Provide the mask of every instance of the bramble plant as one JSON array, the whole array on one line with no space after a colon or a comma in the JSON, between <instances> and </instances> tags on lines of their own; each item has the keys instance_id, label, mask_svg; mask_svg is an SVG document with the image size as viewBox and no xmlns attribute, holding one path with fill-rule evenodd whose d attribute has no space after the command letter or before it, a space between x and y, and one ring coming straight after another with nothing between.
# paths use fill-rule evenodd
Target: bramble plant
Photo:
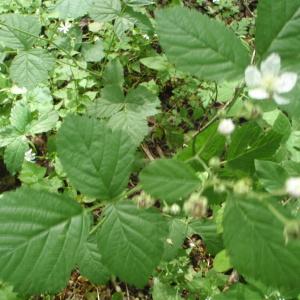
<instances>
[{"instance_id":1,"label":"bramble plant","mask_svg":"<svg viewBox=\"0 0 300 300\"><path fill-rule=\"evenodd\" d=\"M78 274L90 282L90 291L77 299L203 299L217 300L300 299L300 134L299 127L300 101L299 96L300 0L259 0L256 8L256 1L236 1L232 0L206 1L98 0L19 1L0 2L0 99L1 107L0 130L1 163L0 232L0 299L52 299L67 286L69 280ZM98 284L111 290L109 296L99 296Z\"/></svg>"}]
</instances>

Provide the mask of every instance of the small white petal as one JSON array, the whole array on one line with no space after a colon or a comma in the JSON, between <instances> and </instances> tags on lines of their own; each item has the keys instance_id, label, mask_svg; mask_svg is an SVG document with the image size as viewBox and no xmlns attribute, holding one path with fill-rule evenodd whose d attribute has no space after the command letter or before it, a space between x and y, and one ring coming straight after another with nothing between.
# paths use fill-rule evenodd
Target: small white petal
<instances>
[{"instance_id":1,"label":"small white petal","mask_svg":"<svg viewBox=\"0 0 300 300\"><path fill-rule=\"evenodd\" d=\"M289 194L294 197L300 197L300 177L292 177L287 180L285 185L286 191Z\"/></svg>"},{"instance_id":2,"label":"small white petal","mask_svg":"<svg viewBox=\"0 0 300 300\"><path fill-rule=\"evenodd\" d=\"M275 93L273 96L275 102L279 105L285 105L289 103L290 101L287 99L283 97L278 94Z\"/></svg>"},{"instance_id":3,"label":"small white petal","mask_svg":"<svg viewBox=\"0 0 300 300\"><path fill-rule=\"evenodd\" d=\"M286 93L291 91L295 86L297 82L298 77L296 73L291 72L288 72L284 73L279 77L278 82L276 87L276 91L279 93Z\"/></svg>"},{"instance_id":4,"label":"small white petal","mask_svg":"<svg viewBox=\"0 0 300 300\"><path fill-rule=\"evenodd\" d=\"M275 76L278 76L280 71L281 65L281 60L279 55L274 53L269 56L268 56L266 60L264 60L261 64L261 71L263 75L266 75L271 74Z\"/></svg>"},{"instance_id":5,"label":"small white petal","mask_svg":"<svg viewBox=\"0 0 300 300\"><path fill-rule=\"evenodd\" d=\"M250 89L249 92L249 96L254 99L259 100L261 100L268 99L270 96L266 89L262 88L256 88L254 89Z\"/></svg>"},{"instance_id":6,"label":"small white petal","mask_svg":"<svg viewBox=\"0 0 300 300\"><path fill-rule=\"evenodd\" d=\"M261 79L261 74L257 67L253 66L248 66L245 71L245 81L248 87L253 88L259 86L261 83L262 77Z\"/></svg>"}]
</instances>

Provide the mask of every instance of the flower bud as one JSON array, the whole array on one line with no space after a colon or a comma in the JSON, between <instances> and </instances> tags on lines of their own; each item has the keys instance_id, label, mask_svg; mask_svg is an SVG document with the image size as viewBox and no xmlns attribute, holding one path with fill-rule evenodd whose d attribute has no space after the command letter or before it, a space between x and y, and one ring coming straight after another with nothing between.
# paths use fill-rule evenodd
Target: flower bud
<instances>
[{"instance_id":1,"label":"flower bud","mask_svg":"<svg viewBox=\"0 0 300 300\"><path fill-rule=\"evenodd\" d=\"M181 209L179 205L177 204L172 204L169 210L171 214L176 215L180 213Z\"/></svg>"},{"instance_id":2,"label":"flower bud","mask_svg":"<svg viewBox=\"0 0 300 300\"><path fill-rule=\"evenodd\" d=\"M249 192L251 188L251 180L249 179L243 179L239 180L235 185L234 188L234 192L238 194L245 194Z\"/></svg>"},{"instance_id":3,"label":"flower bud","mask_svg":"<svg viewBox=\"0 0 300 300\"><path fill-rule=\"evenodd\" d=\"M220 161L219 157L212 157L209 161L209 165L211 168L218 169L220 166Z\"/></svg>"},{"instance_id":4,"label":"flower bud","mask_svg":"<svg viewBox=\"0 0 300 300\"><path fill-rule=\"evenodd\" d=\"M200 196L199 194L195 193L190 196L190 198L185 203L183 208L186 214L193 217L198 218L202 218L206 216L207 212L208 201L206 197Z\"/></svg>"},{"instance_id":5,"label":"flower bud","mask_svg":"<svg viewBox=\"0 0 300 300\"><path fill-rule=\"evenodd\" d=\"M300 197L300 177L290 177L286 182L285 187L286 191L290 196L295 197Z\"/></svg>"},{"instance_id":6,"label":"flower bud","mask_svg":"<svg viewBox=\"0 0 300 300\"><path fill-rule=\"evenodd\" d=\"M142 191L140 194L133 197L133 201L140 207L144 208L148 208L153 206L155 201L154 200L153 198L144 192Z\"/></svg>"},{"instance_id":7,"label":"flower bud","mask_svg":"<svg viewBox=\"0 0 300 300\"><path fill-rule=\"evenodd\" d=\"M232 120L230 119L224 119L222 120L221 120L218 127L218 132L222 135L226 135L224 136L230 135L232 134L235 128L235 126Z\"/></svg>"},{"instance_id":8,"label":"flower bud","mask_svg":"<svg viewBox=\"0 0 300 300\"><path fill-rule=\"evenodd\" d=\"M286 244L289 240L293 240L300 239L300 220L291 220L286 223L284 230L284 235L286 242Z\"/></svg>"}]
</instances>

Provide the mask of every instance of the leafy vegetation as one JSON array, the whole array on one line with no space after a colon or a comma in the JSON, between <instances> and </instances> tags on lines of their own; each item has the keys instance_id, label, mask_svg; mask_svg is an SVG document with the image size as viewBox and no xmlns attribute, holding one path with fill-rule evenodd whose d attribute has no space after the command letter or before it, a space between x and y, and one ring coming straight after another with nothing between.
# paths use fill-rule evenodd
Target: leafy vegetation
<instances>
[{"instance_id":1,"label":"leafy vegetation","mask_svg":"<svg viewBox=\"0 0 300 300\"><path fill-rule=\"evenodd\" d=\"M300 155L299 140L300 86L299 82L300 0L294 0L214 0L177 0L163 1L141 0L13 0L0 2L0 190L0 299L91 299L217 300L300 299Z\"/></svg>"}]
</instances>

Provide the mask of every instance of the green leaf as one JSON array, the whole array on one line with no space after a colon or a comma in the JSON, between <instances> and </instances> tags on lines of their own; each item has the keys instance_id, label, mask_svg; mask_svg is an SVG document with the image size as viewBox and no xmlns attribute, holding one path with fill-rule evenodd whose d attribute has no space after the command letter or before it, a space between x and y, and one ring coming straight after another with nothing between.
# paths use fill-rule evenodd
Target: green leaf
<instances>
[{"instance_id":1,"label":"green leaf","mask_svg":"<svg viewBox=\"0 0 300 300\"><path fill-rule=\"evenodd\" d=\"M213 297L212 300L259 300L263 299L263 296L261 295L256 291L252 289L248 286L240 283L236 283L238 284L235 284L228 290L223 293L220 294Z\"/></svg>"},{"instance_id":2,"label":"green leaf","mask_svg":"<svg viewBox=\"0 0 300 300\"><path fill-rule=\"evenodd\" d=\"M82 49L81 51L86 62L99 62L104 58L104 54L103 41L101 40L97 40L94 44L88 43L83 43L82 45Z\"/></svg>"},{"instance_id":3,"label":"green leaf","mask_svg":"<svg viewBox=\"0 0 300 300\"><path fill-rule=\"evenodd\" d=\"M6 126L8 127L1 128L0 131L0 147L4 147L8 145L13 142L16 138L20 137L20 132L19 134L15 128L11 126Z\"/></svg>"},{"instance_id":4,"label":"green leaf","mask_svg":"<svg viewBox=\"0 0 300 300\"><path fill-rule=\"evenodd\" d=\"M50 131L51 129L55 127L57 122L59 118L58 113L55 111L51 111L40 115L37 120L32 121L30 124L29 129L29 133L33 134L37 134Z\"/></svg>"},{"instance_id":5,"label":"green leaf","mask_svg":"<svg viewBox=\"0 0 300 300\"><path fill-rule=\"evenodd\" d=\"M56 5L55 9L58 13L60 18L64 19L71 18L77 18L82 16L86 14L88 10L89 6L88 1L86 0L60 0Z\"/></svg>"},{"instance_id":6,"label":"green leaf","mask_svg":"<svg viewBox=\"0 0 300 300\"><path fill-rule=\"evenodd\" d=\"M57 138L57 145L58 155L65 171L74 187L89 196L107 200L112 199L120 194L126 187L134 158L135 147L126 133L117 129L114 132L102 122L98 120L86 117L74 116L69 116L64 121L59 131Z\"/></svg>"},{"instance_id":7,"label":"green leaf","mask_svg":"<svg viewBox=\"0 0 300 300\"><path fill-rule=\"evenodd\" d=\"M115 60L110 61L105 68L103 75L103 81L105 86L110 85L117 85L121 87L123 86L124 80L124 70L122 65L118 59L113 59Z\"/></svg>"},{"instance_id":8,"label":"green leaf","mask_svg":"<svg viewBox=\"0 0 300 300\"><path fill-rule=\"evenodd\" d=\"M163 71L167 70L170 66L165 56L158 56L158 55L156 56L148 57L140 59L140 62L147 67L154 70L159 71Z\"/></svg>"},{"instance_id":9,"label":"green leaf","mask_svg":"<svg viewBox=\"0 0 300 300\"><path fill-rule=\"evenodd\" d=\"M108 127L109 126L114 130L122 130L127 133L130 137L133 144L137 146L143 141L144 137L148 134L149 130L148 125L146 120L140 113L132 111L127 110L123 110L113 115L110 119L108 123Z\"/></svg>"},{"instance_id":10,"label":"green leaf","mask_svg":"<svg viewBox=\"0 0 300 300\"><path fill-rule=\"evenodd\" d=\"M167 239L165 243L165 248L163 258L164 261L170 261L175 258L182 247L184 241L187 235L188 226L187 225L184 221L174 218L169 223L169 234Z\"/></svg>"},{"instance_id":11,"label":"green leaf","mask_svg":"<svg viewBox=\"0 0 300 300\"><path fill-rule=\"evenodd\" d=\"M113 20L120 14L121 10L121 4L120 0L91 0L90 8L89 9L89 13L91 18L98 22L108 22Z\"/></svg>"},{"instance_id":12,"label":"green leaf","mask_svg":"<svg viewBox=\"0 0 300 300\"><path fill-rule=\"evenodd\" d=\"M150 5L156 3L152 0L125 0L125 3L130 6L141 6Z\"/></svg>"},{"instance_id":13,"label":"green leaf","mask_svg":"<svg viewBox=\"0 0 300 300\"><path fill-rule=\"evenodd\" d=\"M140 177L141 183L144 190L152 196L171 203L181 200L186 197L199 187L201 183L199 178L197 177L195 173L189 166L182 162L170 159L160 159L152 162L141 172Z\"/></svg>"},{"instance_id":14,"label":"green leaf","mask_svg":"<svg viewBox=\"0 0 300 300\"><path fill-rule=\"evenodd\" d=\"M244 173L249 174L253 173L255 169L254 164L254 160L257 159L263 160L270 159L276 152L280 145L283 136L273 131L263 132L256 123L250 122L235 130L232 136L232 141L228 148L227 159L227 166L232 169L238 170Z\"/></svg>"},{"instance_id":15,"label":"green leaf","mask_svg":"<svg viewBox=\"0 0 300 300\"><path fill-rule=\"evenodd\" d=\"M13 60L10 69L10 75L13 80L19 85L27 88L32 89L40 83L45 82L48 78L48 72L51 71L54 66L55 61L53 57L44 50L42 49L32 49L27 51L21 51Z\"/></svg>"},{"instance_id":16,"label":"green leaf","mask_svg":"<svg viewBox=\"0 0 300 300\"><path fill-rule=\"evenodd\" d=\"M230 259L226 251L227 250L222 250L215 256L213 264L215 264L214 265L213 269L218 272L226 272L231 269L232 269L232 266L230 262Z\"/></svg>"},{"instance_id":17,"label":"green leaf","mask_svg":"<svg viewBox=\"0 0 300 300\"><path fill-rule=\"evenodd\" d=\"M122 280L139 287L143 287L147 282L148 278L152 273L159 263L164 250L163 240L167 237L167 224L159 213L154 210L150 210L138 209L133 203L127 202L122 202L115 205L109 206L104 213L105 218L102 226L97 235L98 241L98 246L104 262L111 272L117 276Z\"/></svg>"},{"instance_id":18,"label":"green leaf","mask_svg":"<svg viewBox=\"0 0 300 300\"><path fill-rule=\"evenodd\" d=\"M0 299L3 300L20 300L20 299L14 291L13 287L4 283L0 282Z\"/></svg>"},{"instance_id":19,"label":"green leaf","mask_svg":"<svg viewBox=\"0 0 300 300\"><path fill-rule=\"evenodd\" d=\"M6 14L0 16L0 42L3 46L14 49L30 49L36 40L36 37L33 36L39 36L41 29L41 24L36 16L28 16L16 14Z\"/></svg>"},{"instance_id":20,"label":"green leaf","mask_svg":"<svg viewBox=\"0 0 300 300\"><path fill-rule=\"evenodd\" d=\"M284 225L269 208L268 203L264 203L258 200L243 196L239 197L231 195L226 204L223 222L224 231L223 236L225 245L233 265L241 274L261 282L270 287L276 288L280 291L287 291L291 295L297 296L300 292L299 279L300 262L299 258L300 246L300 240L292 240L286 243L284 236ZM275 202L269 204L285 217L290 218L285 210L281 207L275 206Z\"/></svg>"},{"instance_id":21,"label":"green leaf","mask_svg":"<svg viewBox=\"0 0 300 300\"><path fill-rule=\"evenodd\" d=\"M181 7L174 7L160 10L156 13L157 29L160 42L167 55L168 59L180 70L197 76L204 79L220 81L233 79L244 75L244 71L249 63L249 56L246 49L238 38L224 25L218 21L213 20L193 10Z\"/></svg>"},{"instance_id":22,"label":"green leaf","mask_svg":"<svg viewBox=\"0 0 300 300\"><path fill-rule=\"evenodd\" d=\"M19 178L23 184L32 185L36 184L37 183L42 180L45 175L46 175L47 169L38 165L34 163L28 162L24 162L22 168L22 169L19 175Z\"/></svg>"},{"instance_id":23,"label":"green leaf","mask_svg":"<svg viewBox=\"0 0 300 300\"><path fill-rule=\"evenodd\" d=\"M29 149L28 143L21 138L15 140L10 144L6 147L4 154L4 161L7 168L10 173L14 175L17 172L21 169L24 159L25 152Z\"/></svg>"},{"instance_id":24,"label":"green leaf","mask_svg":"<svg viewBox=\"0 0 300 300\"><path fill-rule=\"evenodd\" d=\"M212 157L217 157L221 155L224 150L226 140L224 136L219 134L218 130L218 124L214 123L202 132L194 139L189 142L187 147L177 153L176 158L180 160L185 161L189 160L193 157L199 157L207 163ZM194 161L193 166L198 162ZM202 166L198 166L199 167L203 168Z\"/></svg>"},{"instance_id":25,"label":"green leaf","mask_svg":"<svg viewBox=\"0 0 300 300\"><path fill-rule=\"evenodd\" d=\"M208 250L212 255L216 255L217 253L223 249L223 244L222 237L221 235L217 233L217 226L215 222L211 220L204 221L200 220L195 220L189 224L189 234L198 234L203 240Z\"/></svg>"},{"instance_id":26,"label":"green leaf","mask_svg":"<svg viewBox=\"0 0 300 300\"><path fill-rule=\"evenodd\" d=\"M289 176L283 167L281 166L277 163L269 161L256 160L255 162L255 166L256 172L260 182L268 192L277 192L283 189L286 181Z\"/></svg>"},{"instance_id":27,"label":"green leaf","mask_svg":"<svg viewBox=\"0 0 300 300\"><path fill-rule=\"evenodd\" d=\"M167 284L160 282L158 278L155 278L154 281L152 297L153 297L153 300L178 300L183 299L180 295L178 291L172 287Z\"/></svg>"},{"instance_id":28,"label":"green leaf","mask_svg":"<svg viewBox=\"0 0 300 300\"><path fill-rule=\"evenodd\" d=\"M130 18L130 16L119 16L115 19L114 24L114 28L115 32L119 39L121 39L126 32L130 30L134 27L135 21L134 19Z\"/></svg>"},{"instance_id":29,"label":"green leaf","mask_svg":"<svg viewBox=\"0 0 300 300\"><path fill-rule=\"evenodd\" d=\"M4 193L1 198L0 205L1 216L0 221L0 278L14 285L16 290L25 294L40 294L45 292L54 293L63 288L66 284L73 268L74 268L77 261L77 255L70 255L70 253L74 253L74 249L79 249L87 237L89 226L89 219L80 206L74 201L62 195L52 194L41 190L37 191L32 189L22 188L14 192Z\"/></svg>"},{"instance_id":30,"label":"green leaf","mask_svg":"<svg viewBox=\"0 0 300 300\"><path fill-rule=\"evenodd\" d=\"M10 121L12 126L17 129L20 134L25 134L27 131L28 124L31 122L32 118L31 113L29 109L28 104L21 101L18 101L13 107L11 111L10 117Z\"/></svg>"},{"instance_id":31,"label":"green leaf","mask_svg":"<svg viewBox=\"0 0 300 300\"><path fill-rule=\"evenodd\" d=\"M106 267L103 265L102 260L99 249L97 244L96 235L92 234L88 239L86 243L82 246L82 253L80 259L78 263L81 275L89 279L92 283L97 284L106 284L110 277L110 274Z\"/></svg>"},{"instance_id":32,"label":"green leaf","mask_svg":"<svg viewBox=\"0 0 300 300\"><path fill-rule=\"evenodd\" d=\"M300 25L299 21L300 13L300 1L298 0L291 1L287 0L278 0L274 1L270 0L263 0L259 2L258 9L258 15L256 23L256 48L260 56L266 56L267 54L275 52L279 54L284 58L292 59L298 57L300 45Z\"/></svg>"}]
</instances>

